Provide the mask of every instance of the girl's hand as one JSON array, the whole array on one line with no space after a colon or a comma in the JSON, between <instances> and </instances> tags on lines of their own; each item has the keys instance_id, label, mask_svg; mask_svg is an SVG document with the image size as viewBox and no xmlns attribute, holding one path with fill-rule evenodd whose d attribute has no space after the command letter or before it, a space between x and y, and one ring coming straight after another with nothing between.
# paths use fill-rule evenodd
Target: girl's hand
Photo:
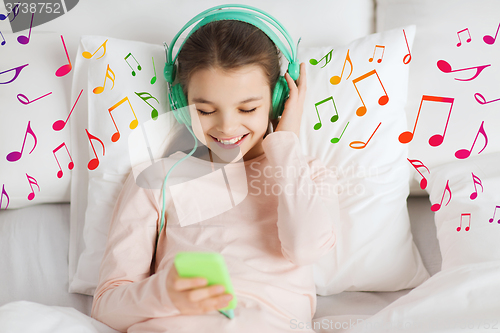
<instances>
[{"instance_id":1,"label":"girl's hand","mask_svg":"<svg viewBox=\"0 0 500 333\"><path fill-rule=\"evenodd\" d=\"M282 115L277 126L274 122L273 125L274 131L291 131L296 133L297 137L299 136L301 120L303 111L303 107L306 93L306 69L305 63L300 63L300 75L296 84L287 72L285 75L285 79L286 79L290 90L289 97L285 103Z\"/></svg>"},{"instance_id":2,"label":"girl's hand","mask_svg":"<svg viewBox=\"0 0 500 333\"><path fill-rule=\"evenodd\" d=\"M167 291L172 302L183 315L195 315L213 311L228 306L229 302L232 298L232 295L224 293L225 289L223 285L213 285L205 288L207 281L204 277L192 278L180 278L174 265L172 265L167 277Z\"/></svg>"}]
</instances>

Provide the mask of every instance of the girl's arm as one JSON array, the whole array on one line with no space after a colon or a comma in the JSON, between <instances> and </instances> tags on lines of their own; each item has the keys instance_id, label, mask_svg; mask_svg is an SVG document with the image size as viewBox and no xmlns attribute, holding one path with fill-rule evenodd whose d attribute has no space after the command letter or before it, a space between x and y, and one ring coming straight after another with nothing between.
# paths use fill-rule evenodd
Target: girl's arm
<instances>
[{"instance_id":1,"label":"girl's arm","mask_svg":"<svg viewBox=\"0 0 500 333\"><path fill-rule=\"evenodd\" d=\"M302 154L298 137L293 131L278 131L270 134L265 138L262 144L267 158L272 168L272 174L280 189L274 189L273 193L279 193L278 214L278 233L284 258L298 265L305 265L315 263L335 245L336 239L334 228L334 221L339 218L339 204L337 190L337 179L333 172L325 167L320 160Z\"/></svg>"}]
</instances>

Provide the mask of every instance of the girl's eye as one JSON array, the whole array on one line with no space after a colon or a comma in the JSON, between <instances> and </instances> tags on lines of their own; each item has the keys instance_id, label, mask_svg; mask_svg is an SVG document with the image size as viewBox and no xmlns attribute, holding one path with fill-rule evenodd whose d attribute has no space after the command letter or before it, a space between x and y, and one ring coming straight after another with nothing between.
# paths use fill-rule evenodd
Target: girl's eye
<instances>
[{"instance_id":1,"label":"girl's eye","mask_svg":"<svg viewBox=\"0 0 500 333\"><path fill-rule=\"evenodd\" d=\"M210 115L214 113L216 111L212 112L205 112L198 109L198 112L202 115Z\"/></svg>"},{"instance_id":2,"label":"girl's eye","mask_svg":"<svg viewBox=\"0 0 500 333\"><path fill-rule=\"evenodd\" d=\"M252 112L256 110L256 108L255 108L248 110L244 110L240 109L240 111L247 113L248 113Z\"/></svg>"}]
</instances>

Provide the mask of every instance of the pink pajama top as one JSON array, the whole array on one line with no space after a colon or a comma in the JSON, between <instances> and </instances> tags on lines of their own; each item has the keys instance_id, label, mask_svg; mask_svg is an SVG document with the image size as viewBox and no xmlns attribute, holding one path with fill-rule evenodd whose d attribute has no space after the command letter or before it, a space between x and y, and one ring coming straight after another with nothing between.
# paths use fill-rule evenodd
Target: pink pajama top
<instances>
[{"instance_id":1,"label":"pink pajama top","mask_svg":"<svg viewBox=\"0 0 500 333\"><path fill-rule=\"evenodd\" d=\"M336 238L332 222L340 217L335 175L318 159L303 155L297 135L289 131L278 131L267 135L262 144L265 153L248 161L221 165L190 156L173 170L167 181L165 227L159 236L156 257L153 261L162 207L161 185L166 174L173 164L187 154L178 152L156 163L135 179L133 172L129 175L117 200L110 224L106 248L100 268L99 281L94 297L91 316L117 330L124 332L272 332L298 332L297 328L310 323L316 309L316 297L312 264L335 246ZM238 303L231 321L216 311L200 315L181 315L170 299L166 287L167 276L178 251L208 251L222 254L228 267Z\"/></svg>"}]
</instances>

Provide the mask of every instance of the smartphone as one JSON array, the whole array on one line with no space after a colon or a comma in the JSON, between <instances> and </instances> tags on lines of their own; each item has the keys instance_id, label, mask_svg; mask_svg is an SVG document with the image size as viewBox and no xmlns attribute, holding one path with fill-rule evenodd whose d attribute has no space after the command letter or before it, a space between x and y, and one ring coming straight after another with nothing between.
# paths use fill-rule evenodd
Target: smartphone
<instances>
[{"instance_id":1,"label":"smartphone","mask_svg":"<svg viewBox=\"0 0 500 333\"><path fill-rule=\"evenodd\" d=\"M231 294L233 297L227 307L219 309L219 311L232 320L233 314L232 308L233 309L237 306L237 301L226 264L222 255L218 253L206 252L178 252L175 257L174 264L180 277L187 278L202 277L206 278L208 282L207 286L216 285L223 285L225 288L225 292Z\"/></svg>"}]
</instances>

